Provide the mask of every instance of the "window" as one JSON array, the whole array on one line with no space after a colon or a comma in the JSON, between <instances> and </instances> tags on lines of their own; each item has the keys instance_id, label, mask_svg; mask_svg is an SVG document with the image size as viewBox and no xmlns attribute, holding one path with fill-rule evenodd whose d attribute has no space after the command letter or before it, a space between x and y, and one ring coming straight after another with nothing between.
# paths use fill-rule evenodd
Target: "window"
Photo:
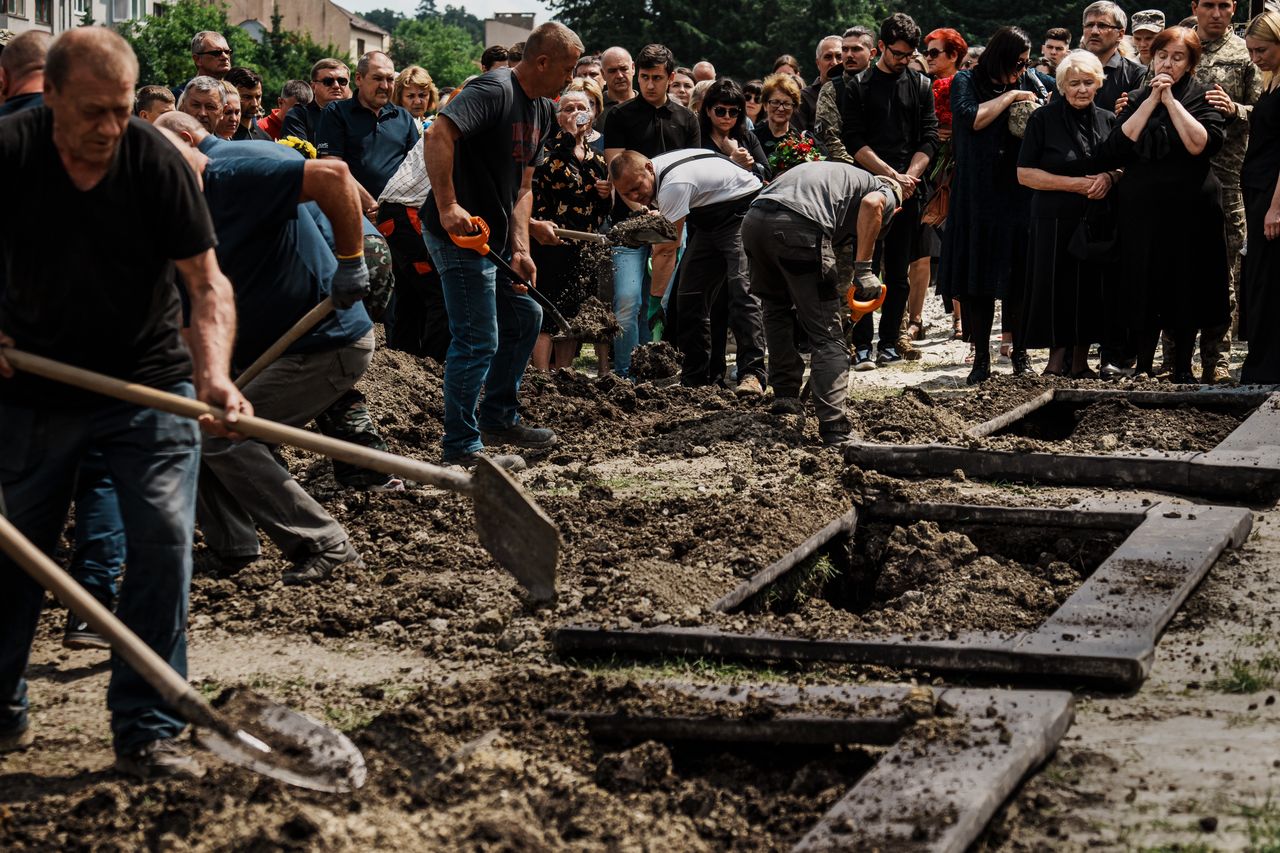
<instances>
[{"instance_id":1,"label":"window","mask_svg":"<svg viewBox=\"0 0 1280 853\"><path fill-rule=\"evenodd\" d=\"M37 24L51 25L51 12L52 0L36 0L34 5L35 11L34 19Z\"/></svg>"},{"instance_id":2,"label":"window","mask_svg":"<svg viewBox=\"0 0 1280 853\"><path fill-rule=\"evenodd\" d=\"M365 47L366 43L364 39L357 39L357 51L356 49L357 58L362 57L366 52Z\"/></svg>"},{"instance_id":3,"label":"window","mask_svg":"<svg viewBox=\"0 0 1280 853\"><path fill-rule=\"evenodd\" d=\"M25 0L7 0L5 6L7 14L19 17L25 17L26 13L25 4Z\"/></svg>"},{"instance_id":4,"label":"window","mask_svg":"<svg viewBox=\"0 0 1280 853\"><path fill-rule=\"evenodd\" d=\"M153 16L158 18L167 15L167 4L161 3L153 3Z\"/></svg>"},{"instance_id":5,"label":"window","mask_svg":"<svg viewBox=\"0 0 1280 853\"><path fill-rule=\"evenodd\" d=\"M73 10L76 15L81 17L89 11L89 0L74 0L73 6Z\"/></svg>"}]
</instances>

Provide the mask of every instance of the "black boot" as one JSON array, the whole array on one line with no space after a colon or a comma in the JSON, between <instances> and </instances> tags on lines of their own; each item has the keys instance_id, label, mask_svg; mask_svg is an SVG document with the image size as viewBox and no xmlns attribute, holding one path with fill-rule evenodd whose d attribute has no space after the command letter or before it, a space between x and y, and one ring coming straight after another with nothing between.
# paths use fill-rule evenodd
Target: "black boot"
<instances>
[{"instance_id":1,"label":"black boot","mask_svg":"<svg viewBox=\"0 0 1280 853\"><path fill-rule=\"evenodd\" d=\"M1017 376L1030 374L1032 369L1030 357L1025 349L1014 349L1011 356L1012 366L1012 375Z\"/></svg>"},{"instance_id":2,"label":"black boot","mask_svg":"<svg viewBox=\"0 0 1280 853\"><path fill-rule=\"evenodd\" d=\"M965 382L969 385L977 385L987 380L991 374L991 357L989 345L979 345L975 350L973 366Z\"/></svg>"}]
</instances>

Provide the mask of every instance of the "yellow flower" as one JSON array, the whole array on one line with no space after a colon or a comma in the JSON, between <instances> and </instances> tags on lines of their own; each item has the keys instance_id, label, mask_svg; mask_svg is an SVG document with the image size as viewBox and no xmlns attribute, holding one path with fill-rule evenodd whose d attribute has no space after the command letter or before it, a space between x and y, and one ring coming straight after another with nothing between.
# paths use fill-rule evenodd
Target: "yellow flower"
<instances>
[{"instance_id":1,"label":"yellow flower","mask_svg":"<svg viewBox=\"0 0 1280 853\"><path fill-rule=\"evenodd\" d=\"M283 145L290 147L300 152L308 159L316 159L317 155L317 151L313 144L306 140L292 135L277 140L277 143Z\"/></svg>"}]
</instances>

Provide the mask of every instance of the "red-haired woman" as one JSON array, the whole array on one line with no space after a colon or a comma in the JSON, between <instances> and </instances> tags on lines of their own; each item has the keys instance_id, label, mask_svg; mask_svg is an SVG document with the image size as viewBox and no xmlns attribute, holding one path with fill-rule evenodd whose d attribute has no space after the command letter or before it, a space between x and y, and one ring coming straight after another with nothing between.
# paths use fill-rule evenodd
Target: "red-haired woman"
<instances>
[{"instance_id":1,"label":"red-haired woman","mask_svg":"<svg viewBox=\"0 0 1280 853\"><path fill-rule=\"evenodd\" d=\"M1227 252L1219 184L1210 167L1210 158L1222 147L1224 116L1206 100L1206 89L1192 74L1203 50L1199 38L1191 28L1171 27L1158 34L1151 44L1150 84L1132 92L1107 143L1107 150L1126 170L1119 187L1119 239L1123 248L1121 285L1113 291L1106 307L1109 319L1125 326L1111 331L1112 343L1127 343L1137 355L1137 372L1151 375L1155 347L1162 327L1174 341L1174 381L1192 383L1191 356L1197 330L1225 325L1229 320Z\"/></svg>"}]
</instances>

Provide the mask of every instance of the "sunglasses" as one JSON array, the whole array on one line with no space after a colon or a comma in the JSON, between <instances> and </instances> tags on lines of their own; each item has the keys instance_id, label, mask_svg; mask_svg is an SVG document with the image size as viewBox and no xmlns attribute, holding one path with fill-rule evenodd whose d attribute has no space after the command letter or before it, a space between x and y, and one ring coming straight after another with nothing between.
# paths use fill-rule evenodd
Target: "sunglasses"
<instances>
[{"instance_id":1,"label":"sunglasses","mask_svg":"<svg viewBox=\"0 0 1280 853\"><path fill-rule=\"evenodd\" d=\"M710 109L714 116L721 118L736 118L740 113L739 108L733 107L715 106Z\"/></svg>"},{"instance_id":2,"label":"sunglasses","mask_svg":"<svg viewBox=\"0 0 1280 853\"><path fill-rule=\"evenodd\" d=\"M1025 69L1030 65L1030 61L1027 59L1020 59L1015 62L1014 67L1015 70L1021 70Z\"/></svg>"},{"instance_id":3,"label":"sunglasses","mask_svg":"<svg viewBox=\"0 0 1280 853\"><path fill-rule=\"evenodd\" d=\"M315 81L322 85L327 86L335 86L346 87L349 83L349 78L345 77L328 77Z\"/></svg>"},{"instance_id":4,"label":"sunglasses","mask_svg":"<svg viewBox=\"0 0 1280 853\"><path fill-rule=\"evenodd\" d=\"M204 56L232 56L233 52L231 49L213 49L199 52L197 55Z\"/></svg>"},{"instance_id":5,"label":"sunglasses","mask_svg":"<svg viewBox=\"0 0 1280 853\"><path fill-rule=\"evenodd\" d=\"M931 59L936 59L940 56L948 53L947 51L935 48L931 48L923 52L925 56Z\"/></svg>"},{"instance_id":6,"label":"sunglasses","mask_svg":"<svg viewBox=\"0 0 1280 853\"><path fill-rule=\"evenodd\" d=\"M748 92L749 93L745 93L744 97L746 101L760 103L761 96L757 94Z\"/></svg>"}]
</instances>

